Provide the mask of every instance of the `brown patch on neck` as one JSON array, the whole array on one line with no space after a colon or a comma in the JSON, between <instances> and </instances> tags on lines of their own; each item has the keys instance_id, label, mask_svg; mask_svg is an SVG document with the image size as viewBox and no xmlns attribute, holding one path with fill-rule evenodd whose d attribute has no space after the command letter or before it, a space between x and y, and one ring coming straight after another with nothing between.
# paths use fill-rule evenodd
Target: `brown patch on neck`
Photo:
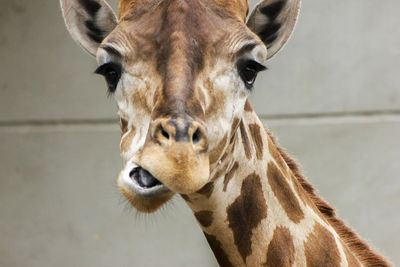
<instances>
[{"instance_id":1,"label":"brown patch on neck","mask_svg":"<svg viewBox=\"0 0 400 267\"><path fill-rule=\"evenodd\" d=\"M249 141L245 127L242 120L240 122L240 129L242 142L247 159L251 159L251 153Z\"/></svg>"},{"instance_id":2,"label":"brown patch on neck","mask_svg":"<svg viewBox=\"0 0 400 267\"><path fill-rule=\"evenodd\" d=\"M288 166L286 162L281 154L282 149L277 147L274 141L272 136L268 135L268 133L267 132L268 138L268 149L270 154L282 172L284 176L290 178L295 188L296 192L302 201L304 205L306 205L310 207L316 211L318 213L317 209L315 205L307 195L307 194L298 181L295 176L290 169L288 171Z\"/></svg>"},{"instance_id":3,"label":"brown patch on neck","mask_svg":"<svg viewBox=\"0 0 400 267\"><path fill-rule=\"evenodd\" d=\"M213 173L211 177L211 181L213 181L216 179L226 175L232 165L232 157L234 146L235 145L229 144L224 151L222 156L219 160L217 166L213 169L217 171Z\"/></svg>"},{"instance_id":4,"label":"brown patch on neck","mask_svg":"<svg viewBox=\"0 0 400 267\"><path fill-rule=\"evenodd\" d=\"M284 160L305 192L307 196L317 208L318 210L323 216L332 226L352 252L363 265L372 266L390 266L392 265L380 255L372 250L368 244L364 241L341 220L337 218L335 210L331 206L315 193L315 189L307 180L302 173L298 165L282 148L278 146L272 134L267 130L268 135Z\"/></svg>"},{"instance_id":5,"label":"brown patch on neck","mask_svg":"<svg viewBox=\"0 0 400 267\"><path fill-rule=\"evenodd\" d=\"M212 193L214 188L214 183L212 182L210 182L208 183L198 191L196 192L199 194L206 196L208 198L210 197Z\"/></svg>"},{"instance_id":6,"label":"brown patch on neck","mask_svg":"<svg viewBox=\"0 0 400 267\"><path fill-rule=\"evenodd\" d=\"M225 135L221 141L217 144L217 146L212 149L209 153L209 159L210 165L215 163L219 160L222 155L222 154L224 151L225 145L226 147L228 135L226 133Z\"/></svg>"},{"instance_id":7,"label":"brown patch on neck","mask_svg":"<svg viewBox=\"0 0 400 267\"><path fill-rule=\"evenodd\" d=\"M251 135L256 151L256 155L258 160L262 160L263 158L263 143L261 135L261 130L259 125L257 124L249 124L250 137Z\"/></svg>"},{"instance_id":8,"label":"brown patch on neck","mask_svg":"<svg viewBox=\"0 0 400 267\"><path fill-rule=\"evenodd\" d=\"M304 245L305 249L305 254L306 258L307 266L320 266L335 267L339 267L341 262L341 258L339 252L336 242L332 234L319 223L315 223L314 230L308 237L308 238Z\"/></svg>"},{"instance_id":9,"label":"brown patch on neck","mask_svg":"<svg viewBox=\"0 0 400 267\"><path fill-rule=\"evenodd\" d=\"M225 175L223 183L224 184L223 191L226 192L228 183L229 183L233 176L237 170L239 166L239 164L240 163L236 162L234 164L227 174Z\"/></svg>"},{"instance_id":10,"label":"brown patch on neck","mask_svg":"<svg viewBox=\"0 0 400 267\"><path fill-rule=\"evenodd\" d=\"M289 184L283 174L279 169L274 163L270 162L267 168L267 173L268 181L273 192L276 197L289 218L291 220L295 223L299 223L304 217L304 214L298 202L296 197L291 189Z\"/></svg>"},{"instance_id":11,"label":"brown patch on neck","mask_svg":"<svg viewBox=\"0 0 400 267\"><path fill-rule=\"evenodd\" d=\"M300 184L299 182L294 175L295 174L289 173L291 174L288 174L294 186L296 192L302 201L304 205L308 206L308 207L312 208L317 215L320 215L319 211L315 204L312 201L307 195L307 194ZM322 216L319 216L323 219L326 219Z\"/></svg>"},{"instance_id":12,"label":"brown patch on neck","mask_svg":"<svg viewBox=\"0 0 400 267\"><path fill-rule=\"evenodd\" d=\"M354 256L346 245L343 245L344 250L348 264L348 266L355 267L361 267L361 265L360 263L355 256Z\"/></svg>"},{"instance_id":13,"label":"brown patch on neck","mask_svg":"<svg viewBox=\"0 0 400 267\"><path fill-rule=\"evenodd\" d=\"M227 209L227 217L229 222L229 226L232 230L235 244L245 263L248 255L250 255L252 250L251 247L252 230L258 226L263 219L267 217L267 205L263 193L260 177L254 173L244 179L241 189L241 193L237 198Z\"/></svg>"},{"instance_id":14,"label":"brown patch on neck","mask_svg":"<svg viewBox=\"0 0 400 267\"><path fill-rule=\"evenodd\" d=\"M233 121L231 126L230 137L230 144L232 144L235 139L236 135L237 129L238 128L240 119L236 117L235 117Z\"/></svg>"},{"instance_id":15,"label":"brown patch on neck","mask_svg":"<svg viewBox=\"0 0 400 267\"><path fill-rule=\"evenodd\" d=\"M219 265L222 267L234 267L234 266L230 261L227 255L223 249L221 244L217 239L216 237L212 235L208 235L208 234L204 232L204 234L217 260Z\"/></svg>"},{"instance_id":16,"label":"brown patch on neck","mask_svg":"<svg viewBox=\"0 0 400 267\"><path fill-rule=\"evenodd\" d=\"M308 205L310 207L314 209L316 209L315 205L312 202L307 196L305 191L302 188L299 182L294 176L294 174L289 170L287 165L281 154L270 136L268 136L268 149L270 154L279 168L282 172L284 176L290 178L292 181L295 188L296 192L302 201L304 205Z\"/></svg>"},{"instance_id":17,"label":"brown patch on neck","mask_svg":"<svg viewBox=\"0 0 400 267\"><path fill-rule=\"evenodd\" d=\"M220 160L222 162L224 162L227 158L230 154L231 156L232 148L231 150L230 148L228 152L228 149L226 150L225 151L225 152L222 156Z\"/></svg>"},{"instance_id":18,"label":"brown patch on neck","mask_svg":"<svg viewBox=\"0 0 400 267\"><path fill-rule=\"evenodd\" d=\"M267 258L265 265L267 267L277 267L275 266L284 267L289 267L293 265L295 259L294 254L295 254L295 250L292 237L288 228L284 227L277 227L274 232L273 237L268 247Z\"/></svg>"},{"instance_id":19,"label":"brown patch on neck","mask_svg":"<svg viewBox=\"0 0 400 267\"><path fill-rule=\"evenodd\" d=\"M227 146L220 160L223 164L225 161L229 161L232 157L235 146L232 142L232 138L231 136L231 140ZM235 137L236 135L236 134L231 132ZM238 124L237 125L238 127Z\"/></svg>"},{"instance_id":20,"label":"brown patch on neck","mask_svg":"<svg viewBox=\"0 0 400 267\"><path fill-rule=\"evenodd\" d=\"M278 165L282 172L284 172L286 175L287 173L287 167L286 163L282 157L280 153L274 143L272 139L273 138L268 137L268 149L270 154L274 160Z\"/></svg>"},{"instance_id":21,"label":"brown patch on neck","mask_svg":"<svg viewBox=\"0 0 400 267\"><path fill-rule=\"evenodd\" d=\"M212 224L213 220L213 212L211 211L198 211L200 212L195 212L194 215L198 222L199 222L201 226L206 227L210 226Z\"/></svg>"},{"instance_id":22,"label":"brown patch on neck","mask_svg":"<svg viewBox=\"0 0 400 267\"><path fill-rule=\"evenodd\" d=\"M218 170L211 176L211 181L215 181L214 180L219 178L223 176L227 173L227 170L229 166L229 161L222 161L222 159L220 160L221 164L217 164L219 165L214 169Z\"/></svg>"}]
</instances>

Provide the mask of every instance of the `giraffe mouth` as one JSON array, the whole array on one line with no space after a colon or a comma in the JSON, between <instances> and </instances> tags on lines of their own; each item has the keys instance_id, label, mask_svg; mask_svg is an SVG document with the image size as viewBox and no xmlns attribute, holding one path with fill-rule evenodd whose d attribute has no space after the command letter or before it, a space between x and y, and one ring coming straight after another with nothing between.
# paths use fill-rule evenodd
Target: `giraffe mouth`
<instances>
[{"instance_id":1,"label":"giraffe mouth","mask_svg":"<svg viewBox=\"0 0 400 267\"><path fill-rule=\"evenodd\" d=\"M148 189L153 188L157 186L163 185L160 181L156 179L153 175L146 170L141 167L135 167L129 174L130 178L138 184L138 185L144 189Z\"/></svg>"},{"instance_id":2,"label":"giraffe mouth","mask_svg":"<svg viewBox=\"0 0 400 267\"><path fill-rule=\"evenodd\" d=\"M133 162L128 162L125 169L120 172L117 183L121 192L130 203L138 210L142 212L149 213L156 211L164 204L173 197L174 193L169 189L149 171L138 165Z\"/></svg>"},{"instance_id":3,"label":"giraffe mouth","mask_svg":"<svg viewBox=\"0 0 400 267\"><path fill-rule=\"evenodd\" d=\"M165 194L169 193L170 191L165 185L156 178L147 170L135 164L130 165L130 170L128 173L126 170L121 172L119 179L119 184L123 186L128 191L137 195L141 197L148 198L158 197Z\"/></svg>"}]
</instances>

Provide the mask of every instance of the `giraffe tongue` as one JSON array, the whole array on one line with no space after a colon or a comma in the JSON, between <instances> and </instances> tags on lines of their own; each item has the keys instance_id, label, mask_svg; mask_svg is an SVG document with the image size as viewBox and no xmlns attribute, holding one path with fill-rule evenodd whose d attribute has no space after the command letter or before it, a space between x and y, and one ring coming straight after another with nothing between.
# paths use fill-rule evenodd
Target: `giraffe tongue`
<instances>
[{"instance_id":1,"label":"giraffe tongue","mask_svg":"<svg viewBox=\"0 0 400 267\"><path fill-rule=\"evenodd\" d=\"M131 171L130 175L131 179L134 179L141 187L146 188L151 188L157 185L161 185L161 182L159 181L147 171L144 169L140 167L138 167Z\"/></svg>"}]
</instances>

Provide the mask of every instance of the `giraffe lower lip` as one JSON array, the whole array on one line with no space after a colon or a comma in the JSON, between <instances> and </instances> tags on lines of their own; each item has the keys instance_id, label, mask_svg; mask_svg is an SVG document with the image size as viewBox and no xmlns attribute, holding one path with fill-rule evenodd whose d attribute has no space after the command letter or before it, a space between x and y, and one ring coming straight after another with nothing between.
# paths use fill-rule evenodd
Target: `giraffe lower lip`
<instances>
[{"instance_id":1,"label":"giraffe lower lip","mask_svg":"<svg viewBox=\"0 0 400 267\"><path fill-rule=\"evenodd\" d=\"M137 184L141 187L145 189L149 189L163 184L158 180L146 170L140 167L137 167L132 170L129 175L130 176L132 180L136 181Z\"/></svg>"}]
</instances>

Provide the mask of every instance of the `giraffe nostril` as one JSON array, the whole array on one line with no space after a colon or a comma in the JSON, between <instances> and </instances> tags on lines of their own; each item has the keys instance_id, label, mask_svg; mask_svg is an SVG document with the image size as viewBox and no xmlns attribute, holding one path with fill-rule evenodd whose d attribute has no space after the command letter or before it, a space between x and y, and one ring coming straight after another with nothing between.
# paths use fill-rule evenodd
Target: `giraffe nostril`
<instances>
[{"instance_id":1,"label":"giraffe nostril","mask_svg":"<svg viewBox=\"0 0 400 267\"><path fill-rule=\"evenodd\" d=\"M201 140L202 134L200 130L198 128L193 135L192 137L192 141L195 146L196 144Z\"/></svg>"},{"instance_id":2,"label":"giraffe nostril","mask_svg":"<svg viewBox=\"0 0 400 267\"><path fill-rule=\"evenodd\" d=\"M162 136L163 136L167 139L169 139L170 136L169 135L167 131L166 132L162 126L161 128L161 132Z\"/></svg>"},{"instance_id":3,"label":"giraffe nostril","mask_svg":"<svg viewBox=\"0 0 400 267\"><path fill-rule=\"evenodd\" d=\"M150 131L151 131L151 137L154 142L166 148L170 147L177 143L187 143L191 144L196 151L204 151L207 146L206 132L203 126L199 122L191 120L179 118L175 119L163 118L164 119L159 119L152 123Z\"/></svg>"}]
</instances>

